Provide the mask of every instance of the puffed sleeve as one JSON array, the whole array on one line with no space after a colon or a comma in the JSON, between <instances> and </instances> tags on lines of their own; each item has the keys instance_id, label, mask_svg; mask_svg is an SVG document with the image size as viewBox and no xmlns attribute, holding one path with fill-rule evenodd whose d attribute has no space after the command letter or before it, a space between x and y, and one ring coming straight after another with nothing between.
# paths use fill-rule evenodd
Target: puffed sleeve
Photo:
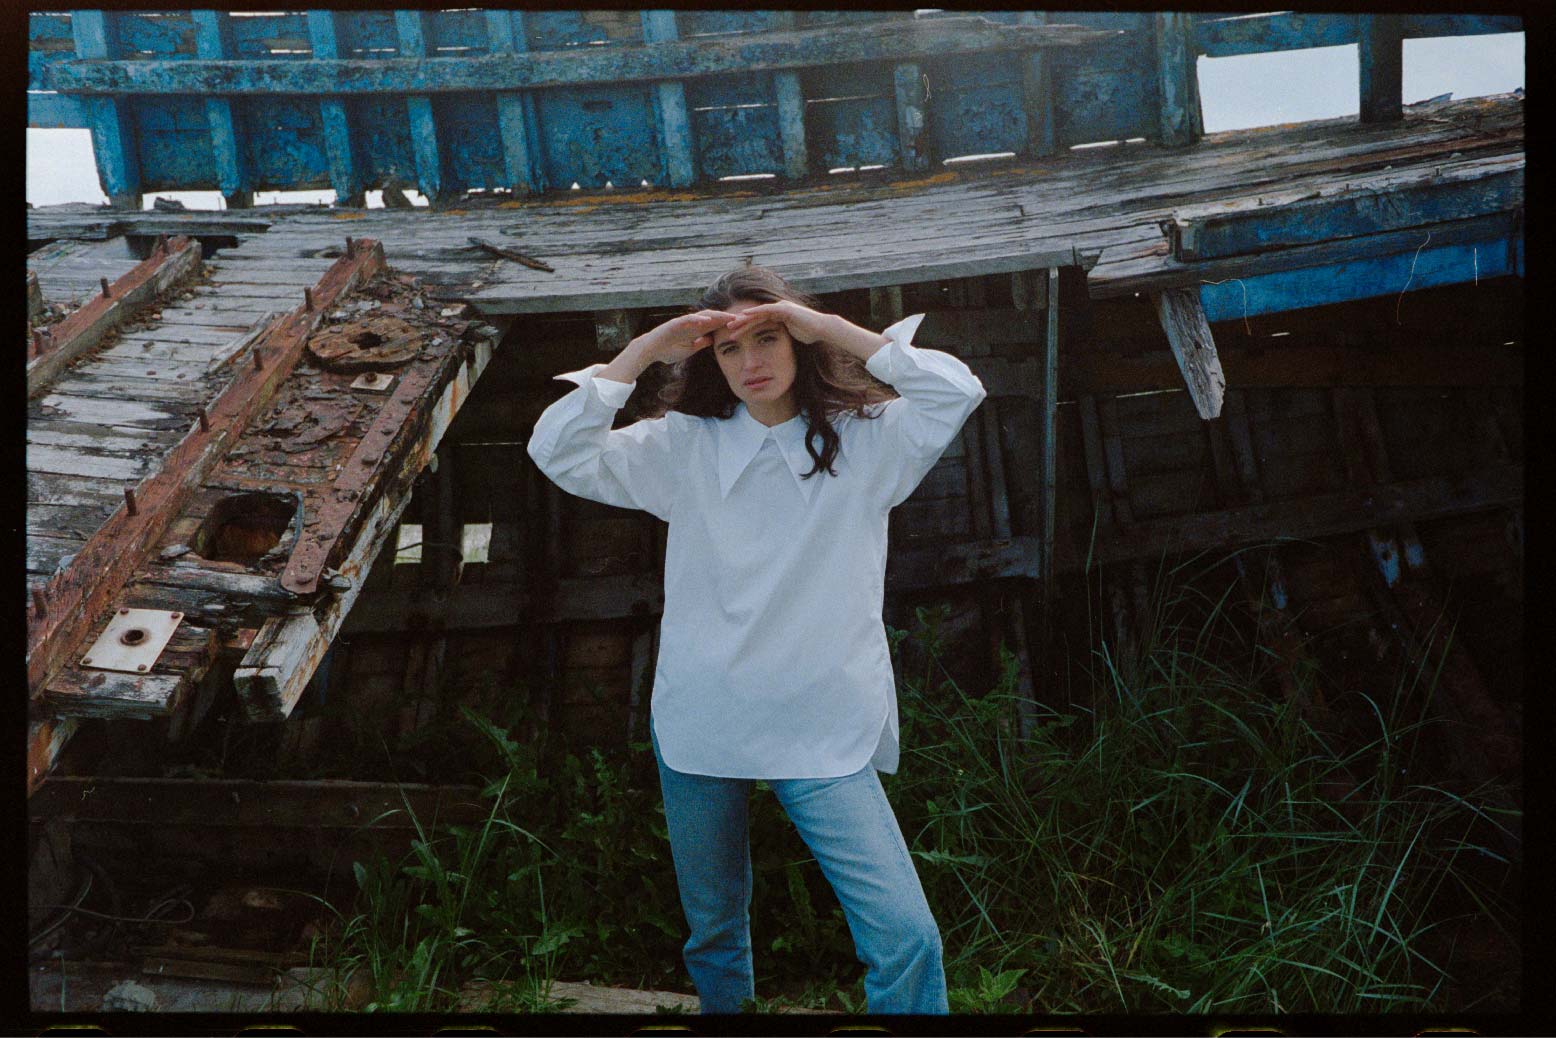
<instances>
[{"instance_id":1,"label":"puffed sleeve","mask_svg":"<svg viewBox=\"0 0 1556 1038\"><path fill-rule=\"evenodd\" d=\"M675 441L682 416L673 412L660 418L640 421L618 430L610 428L617 412L626 402L635 384L595 377L605 364L597 364L555 377L576 383L577 387L553 403L539 416L526 450L541 470L561 488L583 498L619 507L642 509L668 521L680 472Z\"/></svg>"},{"instance_id":2,"label":"puffed sleeve","mask_svg":"<svg viewBox=\"0 0 1556 1038\"><path fill-rule=\"evenodd\" d=\"M882 331L889 341L870 357L865 366L874 376L892 386L901 396L887 403L878 417L864 425L878 427L872 431L877 454L876 467L889 507L895 507L909 496L947 448L973 410L987 395L985 388L965 363L948 353L912 346L911 339L925 315L916 313Z\"/></svg>"}]
</instances>

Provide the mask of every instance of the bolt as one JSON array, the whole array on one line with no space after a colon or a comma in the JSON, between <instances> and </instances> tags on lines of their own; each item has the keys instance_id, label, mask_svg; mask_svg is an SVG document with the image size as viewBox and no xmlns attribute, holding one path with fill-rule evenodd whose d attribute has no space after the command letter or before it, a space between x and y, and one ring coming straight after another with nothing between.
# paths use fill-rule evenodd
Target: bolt
<instances>
[{"instance_id":1,"label":"bolt","mask_svg":"<svg viewBox=\"0 0 1556 1038\"><path fill-rule=\"evenodd\" d=\"M254 370L263 370L263 362L261 352L258 348L254 349L252 355Z\"/></svg>"},{"instance_id":2,"label":"bolt","mask_svg":"<svg viewBox=\"0 0 1556 1038\"><path fill-rule=\"evenodd\" d=\"M355 243L352 237L348 236L346 238L346 256L349 258L354 257L355 253Z\"/></svg>"},{"instance_id":3,"label":"bolt","mask_svg":"<svg viewBox=\"0 0 1556 1038\"><path fill-rule=\"evenodd\" d=\"M81 665L89 665L93 662L90 657L83 657L81 661Z\"/></svg>"},{"instance_id":4,"label":"bolt","mask_svg":"<svg viewBox=\"0 0 1556 1038\"><path fill-rule=\"evenodd\" d=\"M143 672L149 669L148 665L142 664L137 666L137 671Z\"/></svg>"},{"instance_id":5,"label":"bolt","mask_svg":"<svg viewBox=\"0 0 1556 1038\"><path fill-rule=\"evenodd\" d=\"M133 488L127 487L123 489L129 516L134 516L138 514L137 505Z\"/></svg>"},{"instance_id":6,"label":"bolt","mask_svg":"<svg viewBox=\"0 0 1556 1038\"><path fill-rule=\"evenodd\" d=\"M314 308L314 302L311 288L305 287L304 290L305 309L311 312Z\"/></svg>"},{"instance_id":7,"label":"bolt","mask_svg":"<svg viewBox=\"0 0 1556 1038\"><path fill-rule=\"evenodd\" d=\"M111 298L111 293L109 283L106 277L100 277L101 294L104 299Z\"/></svg>"},{"instance_id":8,"label":"bolt","mask_svg":"<svg viewBox=\"0 0 1556 1038\"><path fill-rule=\"evenodd\" d=\"M208 416L204 406L197 411L199 428L203 432L208 431L210 427Z\"/></svg>"},{"instance_id":9,"label":"bolt","mask_svg":"<svg viewBox=\"0 0 1556 1038\"><path fill-rule=\"evenodd\" d=\"M46 615L46 599L41 589L35 588L32 591L32 597L35 613L40 616Z\"/></svg>"}]
</instances>

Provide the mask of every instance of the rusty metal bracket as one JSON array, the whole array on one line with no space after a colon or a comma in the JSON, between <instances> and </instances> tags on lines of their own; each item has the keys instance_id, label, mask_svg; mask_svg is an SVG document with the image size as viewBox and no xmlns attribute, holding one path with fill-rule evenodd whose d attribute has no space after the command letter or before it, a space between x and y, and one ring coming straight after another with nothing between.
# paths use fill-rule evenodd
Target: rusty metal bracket
<instances>
[{"instance_id":1,"label":"rusty metal bracket","mask_svg":"<svg viewBox=\"0 0 1556 1038\"><path fill-rule=\"evenodd\" d=\"M400 374L398 386L379 408L373 421L328 489L311 527L303 529L280 580L282 587L298 595L310 595L317 591L322 573L355 514L361 509L379 471L379 464L388 454L397 434L414 413L442 367L438 361L413 366Z\"/></svg>"}]
</instances>

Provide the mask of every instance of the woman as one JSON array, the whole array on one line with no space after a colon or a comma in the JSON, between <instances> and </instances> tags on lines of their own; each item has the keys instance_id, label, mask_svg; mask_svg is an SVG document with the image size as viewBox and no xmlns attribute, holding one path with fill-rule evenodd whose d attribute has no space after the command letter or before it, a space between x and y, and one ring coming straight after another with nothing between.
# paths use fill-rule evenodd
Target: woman
<instances>
[{"instance_id":1,"label":"woman","mask_svg":"<svg viewBox=\"0 0 1556 1038\"><path fill-rule=\"evenodd\" d=\"M749 921L751 883L746 800L755 780L766 779L837 893L866 972L865 988L871 1013L946 1013L940 936L877 773L896 771L898 756L895 686L882 617L888 511L912 493L986 392L959 359L910 344L921 314L874 333L828 313L769 270L750 266L719 278L693 311L635 337L613 361L559 376L578 385L541 415L529 444L530 457L563 489L591 500L648 511L668 522L660 648L653 686L650 724L680 895L691 933L683 954L706 1014L735 1012L754 992ZM675 365L659 399L659 416L612 431L612 421L640 374L654 362Z\"/></svg>"}]
</instances>

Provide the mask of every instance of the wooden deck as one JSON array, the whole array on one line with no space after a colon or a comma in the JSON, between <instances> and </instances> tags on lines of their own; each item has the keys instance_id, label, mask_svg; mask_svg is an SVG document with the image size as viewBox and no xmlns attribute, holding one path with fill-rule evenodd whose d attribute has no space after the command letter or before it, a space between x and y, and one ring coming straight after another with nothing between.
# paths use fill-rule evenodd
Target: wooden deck
<instances>
[{"instance_id":1,"label":"wooden deck","mask_svg":"<svg viewBox=\"0 0 1556 1038\"><path fill-rule=\"evenodd\" d=\"M1174 260L1164 227L1177 211L1207 206L1258 207L1417 182L1447 183L1523 172L1522 96L1509 95L1415 106L1397 123L1364 125L1351 118L1217 134L1184 148L1124 143L995 167L950 169L914 180L872 183L855 176L782 193L742 187L698 194L627 191L434 211L292 207L275 216L267 233L240 235L240 246L218 256L229 298L269 300L299 286L299 271L349 233L381 239L402 269L423 278L443 298L469 300L484 312L509 314L683 305L720 273L749 262L773 267L804 288L823 292L1017 271L1085 259L1092 298L1104 298L1412 252L1423 236L1345 235L1299 248L1197 262ZM1478 224L1448 219L1435 233L1433 248L1458 241L1504 239L1518 229L1509 220ZM173 231L220 216L251 228L264 209L216 214L146 214L132 218L141 228ZM91 214L59 215L36 209L28 214L33 238L80 227ZM556 271L547 273L471 248L469 238L480 238L542 260Z\"/></svg>"}]
</instances>

